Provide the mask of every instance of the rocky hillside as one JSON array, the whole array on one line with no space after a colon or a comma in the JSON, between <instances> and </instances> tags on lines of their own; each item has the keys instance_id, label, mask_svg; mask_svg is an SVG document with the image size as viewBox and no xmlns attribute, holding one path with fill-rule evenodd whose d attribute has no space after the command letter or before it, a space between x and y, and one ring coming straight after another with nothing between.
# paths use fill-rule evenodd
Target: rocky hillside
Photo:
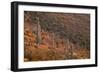
<instances>
[{"instance_id":1,"label":"rocky hillside","mask_svg":"<svg viewBox=\"0 0 100 73\"><path fill-rule=\"evenodd\" d=\"M55 60L72 59L86 59L90 57L90 19L90 15L88 14L84 14L66 13L58 13L40 12L33 12L25 11L24 14L24 24L25 22L24 29L24 45L25 49L24 58L25 61L32 61L49 60Z\"/></svg>"}]
</instances>

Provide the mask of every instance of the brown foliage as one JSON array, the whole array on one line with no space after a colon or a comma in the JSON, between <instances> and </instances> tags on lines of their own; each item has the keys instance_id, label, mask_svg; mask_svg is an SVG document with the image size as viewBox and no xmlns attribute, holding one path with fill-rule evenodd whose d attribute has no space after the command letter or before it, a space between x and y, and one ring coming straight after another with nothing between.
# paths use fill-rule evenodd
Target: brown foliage
<instances>
[{"instance_id":1,"label":"brown foliage","mask_svg":"<svg viewBox=\"0 0 100 73\"><path fill-rule=\"evenodd\" d=\"M49 21L47 22L48 21L42 22L42 25L41 26L38 23L39 27L38 27L38 32L37 31L36 29L37 29L37 24L32 22L32 19L30 18L32 16L28 13L29 17L25 16L26 19L25 19L25 22L24 23L26 24L24 25L24 60L25 62L28 62L28 61L44 61L44 60L87 59L87 58L90 58L90 50L85 47L84 49L83 47L80 47L80 44L79 43L81 42L81 45L84 46L84 40L86 40L86 38L83 37L83 35L80 34L80 32L84 32L83 29L77 29L77 27L76 24L74 24L71 22L71 20L78 21L79 20L71 17L72 17L76 16L77 17L77 15L72 15L70 14L71 16L70 16L66 14L66 15L64 15L63 16L60 13L59 16L57 14L52 14L50 15L50 14L47 14L47 17L45 18L42 14L40 17L43 17L43 19L40 20L43 21L43 19L46 20L46 18L48 18L48 20L50 20L52 22L53 19L52 19L52 17L54 18L55 17L56 19L54 19L55 23L57 23L57 25L56 26L53 25L53 23L52 24L50 24L50 26L48 26L49 25ZM64 26L61 28L61 24L60 21L63 22L64 24L62 24ZM66 31L68 31L68 33L67 33L62 30L66 29ZM51 26L53 28L52 31L49 31L51 29ZM78 34L79 36L78 36L78 39L75 37ZM86 22L88 22L89 23L87 20L85 20L86 21L85 23L87 24ZM73 24L75 27L71 27ZM66 35L64 35L66 33L68 35L68 37ZM80 24L78 22L75 22L75 23ZM78 27L82 27L82 26L79 25ZM84 22L82 20L79 21ZM44 29L44 25L46 29ZM85 16L83 17L84 20ZM65 19L68 19L65 21ZM67 24L67 25L64 25L64 24ZM86 28L86 27L83 27L83 28ZM77 47L77 44L78 44L78 47ZM87 37L89 34L86 36ZM87 19L88 17L86 17ZM69 22L68 24L67 22ZM46 28L47 26L48 28ZM68 38L66 39L66 37ZM52 16L52 17L49 17ZM43 24L45 24L43 25ZM41 28L43 28L41 29ZM88 28L87 29L88 30ZM58 32L58 31L60 31ZM63 34L61 35L61 34ZM71 35L69 36L69 35ZM37 37L39 37L37 38ZM64 37L62 38L62 37ZM79 42L77 43L77 42ZM67 16L67 17L66 16ZM27 18L26 17L27 17ZM51 19L50 18L51 18ZM82 18L81 19L82 19ZM34 21L34 20L33 20ZM83 24L83 23L82 23ZM88 25L89 26L89 25ZM53 27L52 26L53 26ZM69 27L70 27L70 28ZM63 29L62 29L63 28ZM77 30L76 29L77 29ZM79 31L80 30L80 31ZM39 33L38 33L39 32ZM60 33L59 32L60 32ZM77 32L77 33L76 33ZM89 33L89 32L88 32ZM58 34L59 33L59 34ZM86 41L85 42L86 42ZM86 44L86 43L85 44ZM89 45L89 44L88 44Z\"/></svg>"}]
</instances>

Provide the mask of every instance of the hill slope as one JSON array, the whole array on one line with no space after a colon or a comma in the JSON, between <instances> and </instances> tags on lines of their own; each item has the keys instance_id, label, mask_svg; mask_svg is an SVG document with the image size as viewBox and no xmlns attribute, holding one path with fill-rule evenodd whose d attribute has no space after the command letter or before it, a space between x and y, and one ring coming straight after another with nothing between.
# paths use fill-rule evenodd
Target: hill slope
<instances>
[{"instance_id":1,"label":"hill slope","mask_svg":"<svg viewBox=\"0 0 100 73\"><path fill-rule=\"evenodd\" d=\"M24 41L28 43L28 44L32 43L34 45L32 45L28 45L24 44L25 48L25 58L31 58L28 60L33 60L31 61L38 60L56 60L61 59L59 60L66 59L74 59L89 58L90 56L90 19L90 15L88 14L84 14L66 13L58 13L40 12L33 12L25 11L25 28L24 27L25 33L27 33L27 29L32 36L25 37L25 39L29 39ZM32 40L28 38L34 38L36 39L32 41ZM26 36L29 34L23 34ZM29 51L29 55L27 54ZM31 49L30 48L30 46L31 46ZM30 52L30 51L31 51L31 55ZM29 40L31 41L28 41ZM26 48L27 47L29 48Z\"/></svg>"}]
</instances>

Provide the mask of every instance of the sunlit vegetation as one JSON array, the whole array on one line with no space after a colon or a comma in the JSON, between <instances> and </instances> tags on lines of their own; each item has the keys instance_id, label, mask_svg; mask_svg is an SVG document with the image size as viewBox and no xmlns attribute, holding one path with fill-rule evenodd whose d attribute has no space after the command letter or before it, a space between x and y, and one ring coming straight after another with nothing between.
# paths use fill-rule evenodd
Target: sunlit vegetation
<instances>
[{"instance_id":1,"label":"sunlit vegetation","mask_svg":"<svg viewBox=\"0 0 100 73\"><path fill-rule=\"evenodd\" d=\"M25 11L24 14L24 60L25 62L32 61L37 61L54 60L59 60L82 59L86 59L90 58L90 15L88 14L84 14L66 13L58 13L40 12L35 12Z\"/></svg>"}]
</instances>

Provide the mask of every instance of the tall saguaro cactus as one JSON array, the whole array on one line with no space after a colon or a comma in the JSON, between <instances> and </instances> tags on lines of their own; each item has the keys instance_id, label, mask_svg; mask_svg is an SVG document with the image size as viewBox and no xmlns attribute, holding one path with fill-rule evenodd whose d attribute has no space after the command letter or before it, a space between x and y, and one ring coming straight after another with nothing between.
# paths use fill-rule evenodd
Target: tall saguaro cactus
<instances>
[{"instance_id":1,"label":"tall saguaro cactus","mask_svg":"<svg viewBox=\"0 0 100 73\"><path fill-rule=\"evenodd\" d=\"M37 23L37 45L38 47L41 42L41 28L39 20L39 17L36 17Z\"/></svg>"}]
</instances>

